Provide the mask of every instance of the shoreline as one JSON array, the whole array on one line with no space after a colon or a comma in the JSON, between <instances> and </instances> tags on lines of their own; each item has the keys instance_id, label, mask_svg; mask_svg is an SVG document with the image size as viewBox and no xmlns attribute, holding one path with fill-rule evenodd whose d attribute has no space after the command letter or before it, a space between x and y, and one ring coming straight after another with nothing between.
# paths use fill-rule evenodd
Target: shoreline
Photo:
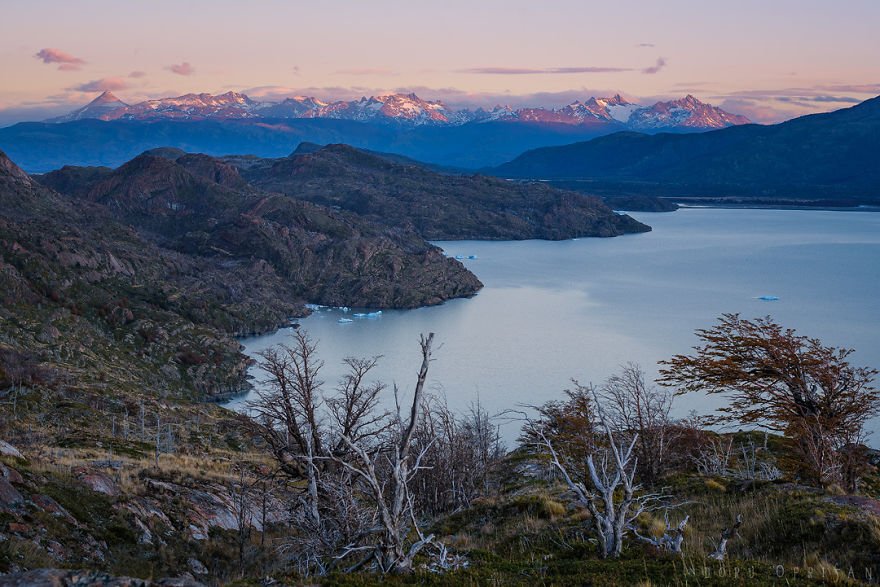
<instances>
[{"instance_id":1,"label":"shoreline","mask_svg":"<svg viewBox=\"0 0 880 587\"><path fill-rule=\"evenodd\" d=\"M689 203L669 199L673 202L678 205L680 209L699 209L703 208L722 209L758 209L762 210L819 211L850 212L880 212L880 205L833 206L824 205L794 204L773 203L761 204L733 203Z\"/></svg>"}]
</instances>

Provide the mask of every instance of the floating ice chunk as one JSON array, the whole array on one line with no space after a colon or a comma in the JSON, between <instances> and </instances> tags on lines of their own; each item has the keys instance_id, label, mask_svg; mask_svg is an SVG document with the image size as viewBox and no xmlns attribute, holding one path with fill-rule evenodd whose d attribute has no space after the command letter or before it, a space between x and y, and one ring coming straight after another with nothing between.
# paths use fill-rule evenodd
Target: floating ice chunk
<instances>
[{"instance_id":1,"label":"floating ice chunk","mask_svg":"<svg viewBox=\"0 0 880 587\"><path fill-rule=\"evenodd\" d=\"M780 299L778 296L772 295L763 295L756 298L762 301L777 301Z\"/></svg>"},{"instance_id":2,"label":"floating ice chunk","mask_svg":"<svg viewBox=\"0 0 880 587\"><path fill-rule=\"evenodd\" d=\"M363 318L368 316L368 314L366 313L355 313L352 315L356 318Z\"/></svg>"},{"instance_id":3,"label":"floating ice chunk","mask_svg":"<svg viewBox=\"0 0 880 587\"><path fill-rule=\"evenodd\" d=\"M473 260L477 259L477 255L472 255L474 254L467 256L467 259L472 260Z\"/></svg>"},{"instance_id":4,"label":"floating ice chunk","mask_svg":"<svg viewBox=\"0 0 880 587\"><path fill-rule=\"evenodd\" d=\"M341 324L345 324L354 322L354 320L347 318L339 318L337 322Z\"/></svg>"}]
</instances>

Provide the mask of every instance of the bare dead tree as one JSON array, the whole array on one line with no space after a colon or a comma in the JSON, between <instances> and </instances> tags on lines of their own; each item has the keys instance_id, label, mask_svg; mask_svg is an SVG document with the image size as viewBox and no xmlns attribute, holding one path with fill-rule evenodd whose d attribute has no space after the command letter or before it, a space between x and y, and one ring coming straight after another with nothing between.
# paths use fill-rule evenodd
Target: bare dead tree
<instances>
[{"instance_id":1,"label":"bare dead tree","mask_svg":"<svg viewBox=\"0 0 880 587\"><path fill-rule=\"evenodd\" d=\"M628 363L622 367L620 372L607 379L600 389L600 395L606 408L608 418L620 437L625 438L639 437L634 447L635 454L641 464L639 476L648 484L655 484L666 469L669 447L675 440L678 434L670 415L673 399L673 392L652 385L646 380L645 373L638 364Z\"/></svg>"},{"instance_id":2,"label":"bare dead tree","mask_svg":"<svg viewBox=\"0 0 880 587\"><path fill-rule=\"evenodd\" d=\"M768 435L765 431L763 445L757 445L751 437L745 442L740 442L739 464L732 472L733 477L745 481L773 481L781 478L783 474L777 466L768 446Z\"/></svg>"},{"instance_id":3,"label":"bare dead tree","mask_svg":"<svg viewBox=\"0 0 880 587\"><path fill-rule=\"evenodd\" d=\"M293 347L283 345L278 349L269 349L260 353L262 360L259 366L269 375L257 392L257 399L248 404L254 419L253 429L265 442L283 473L294 479L304 479L307 484L301 501L314 527L321 526L320 499L318 490L321 459L325 454L319 412L323 400L319 390L324 383L317 378L324 363L315 357L316 345L304 331L298 330L295 334Z\"/></svg>"},{"instance_id":4,"label":"bare dead tree","mask_svg":"<svg viewBox=\"0 0 880 587\"><path fill-rule=\"evenodd\" d=\"M633 451L638 439L637 433L627 442L617 440L610 421L600 403L598 394L595 388L588 386L587 390L591 393L598 422L596 428L604 434L605 445L591 450L585 457L587 473L582 481L570 473L571 467L555 448L553 438L548 435L544 426L527 423L533 437L537 438L537 446L548 453L552 463L580 504L587 508L591 515L590 524L597 539L602 557L619 557L622 552L624 537L638 517L644 512L657 510L666 496L656 493L636 495L641 488L635 481L638 461Z\"/></svg>"},{"instance_id":5,"label":"bare dead tree","mask_svg":"<svg viewBox=\"0 0 880 587\"><path fill-rule=\"evenodd\" d=\"M658 537L645 536L639 533L635 526L631 526L630 529L636 538L653 546L661 550L672 553L681 553L684 540L685 529L689 521L689 515L687 515L676 525L671 524L669 518L667 510L664 515L665 528L662 535Z\"/></svg>"},{"instance_id":6,"label":"bare dead tree","mask_svg":"<svg viewBox=\"0 0 880 587\"><path fill-rule=\"evenodd\" d=\"M342 437L351 451L351 458L332 457L338 463L360 480L363 490L377 510L379 526L374 542L366 545L351 544L345 554L361 551L367 554L357 566L361 566L372 560L382 573L399 573L412 571L414 557L433 540L433 535L423 536L417 522L410 483L422 467L422 460L430 446L423 447L417 454L414 450L415 433L423 410L424 388L432 355L433 332L420 338L422 362L419 370L408 417L404 418L398 410L394 425L390 430L391 435L390 442L378 450L369 450L346 436ZM416 533L416 540L408 540L411 533Z\"/></svg>"},{"instance_id":7,"label":"bare dead tree","mask_svg":"<svg viewBox=\"0 0 880 587\"><path fill-rule=\"evenodd\" d=\"M304 331L298 331L293 345L263 352L261 367L270 375L251 406L251 430L264 440L281 473L304 488L292 513L294 530L280 547L301 574L323 574L333 569L348 571L369 566L382 572L404 572L412 568L413 558L433 539L422 535L417 520L423 509L418 506L420 496L412 490L417 474L427 469L425 458L437 439L421 434L427 418L436 419L426 407L424 388L432 353L433 333L420 339L422 362L408 415L390 413L379 408L380 395L386 388L384 384L366 381L379 359L345 359L348 370L333 393L325 397L318 374L322 364L316 354L316 345Z\"/></svg>"},{"instance_id":8,"label":"bare dead tree","mask_svg":"<svg viewBox=\"0 0 880 587\"><path fill-rule=\"evenodd\" d=\"M713 437L700 447L694 459L694 463L699 473L705 475L725 477L730 476L733 445L733 438Z\"/></svg>"},{"instance_id":9,"label":"bare dead tree","mask_svg":"<svg viewBox=\"0 0 880 587\"><path fill-rule=\"evenodd\" d=\"M459 415L452 411L441 398L428 396L423 406L423 414L415 435L415 442L418 447L430 446L422 461L424 468L411 488L420 513L434 516L468 507L475 498L489 494L491 490L491 474L500 461L505 452L497 427L487 412L478 402L474 403L466 413Z\"/></svg>"},{"instance_id":10,"label":"bare dead tree","mask_svg":"<svg viewBox=\"0 0 880 587\"><path fill-rule=\"evenodd\" d=\"M727 552L727 546L729 542L736 534L743 522L743 516L738 514L733 524L722 531L719 543L715 551L710 554L709 558L720 561L725 559Z\"/></svg>"}]
</instances>

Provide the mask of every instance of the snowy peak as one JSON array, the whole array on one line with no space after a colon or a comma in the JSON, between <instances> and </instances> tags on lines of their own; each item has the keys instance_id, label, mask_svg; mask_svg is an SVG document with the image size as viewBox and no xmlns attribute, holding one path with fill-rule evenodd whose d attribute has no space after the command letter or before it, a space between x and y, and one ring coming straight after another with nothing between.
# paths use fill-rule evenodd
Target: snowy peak
<instances>
[{"instance_id":1,"label":"snowy peak","mask_svg":"<svg viewBox=\"0 0 880 587\"><path fill-rule=\"evenodd\" d=\"M428 124L445 124L450 122L448 109L440 102L425 101L413 93L410 94L386 94L377 96L365 97L352 101L340 101L334 102L322 108L319 113L320 117L365 121L393 121L410 123L415 125Z\"/></svg>"},{"instance_id":2,"label":"snowy peak","mask_svg":"<svg viewBox=\"0 0 880 587\"><path fill-rule=\"evenodd\" d=\"M159 119L200 120L326 118L367 122L412 125L457 125L498 121L525 122L542 124L591 125L609 125L639 130L712 129L750 122L745 117L734 115L702 102L690 95L682 99L645 106L630 102L618 94L610 97L590 98L553 109L537 107L515 109L501 104L491 109L451 109L439 101L424 100L415 94L392 93L355 99L330 102L307 96L290 97L278 102L258 102L241 93L229 92L217 95L203 93L151 100L128 105L109 92L105 92L89 104L52 122L65 122L90 118L105 120L155 120Z\"/></svg>"},{"instance_id":3,"label":"snowy peak","mask_svg":"<svg viewBox=\"0 0 880 587\"><path fill-rule=\"evenodd\" d=\"M105 119L104 117L111 112L127 107L128 105L117 97L111 91L105 91L96 98L86 105L66 115L49 120L52 122L65 122L86 119Z\"/></svg>"},{"instance_id":4,"label":"snowy peak","mask_svg":"<svg viewBox=\"0 0 880 587\"><path fill-rule=\"evenodd\" d=\"M628 122L632 128L643 130L665 128L706 129L722 128L734 125L747 124L751 121L746 117L729 113L717 107L702 102L690 94L684 98L677 100L657 103L650 107L642 108L634 112Z\"/></svg>"}]
</instances>

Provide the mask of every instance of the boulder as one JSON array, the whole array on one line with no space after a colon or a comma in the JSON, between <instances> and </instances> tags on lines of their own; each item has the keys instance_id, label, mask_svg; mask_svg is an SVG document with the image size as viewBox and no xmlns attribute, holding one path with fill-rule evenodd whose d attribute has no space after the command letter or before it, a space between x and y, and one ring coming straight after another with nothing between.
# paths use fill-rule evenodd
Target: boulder
<instances>
[{"instance_id":1,"label":"boulder","mask_svg":"<svg viewBox=\"0 0 880 587\"><path fill-rule=\"evenodd\" d=\"M8 480L4 478L0 478L0 509L7 508L21 504L24 500L23 496L12 486Z\"/></svg>"},{"instance_id":2,"label":"boulder","mask_svg":"<svg viewBox=\"0 0 880 587\"><path fill-rule=\"evenodd\" d=\"M25 459L23 456L17 448L6 442L0 439L0 455L5 456L9 456L21 459Z\"/></svg>"},{"instance_id":3,"label":"boulder","mask_svg":"<svg viewBox=\"0 0 880 587\"><path fill-rule=\"evenodd\" d=\"M79 480L93 491L113 497L119 495L119 489L110 477L103 473L95 471L91 471L81 470L78 475Z\"/></svg>"}]
</instances>

